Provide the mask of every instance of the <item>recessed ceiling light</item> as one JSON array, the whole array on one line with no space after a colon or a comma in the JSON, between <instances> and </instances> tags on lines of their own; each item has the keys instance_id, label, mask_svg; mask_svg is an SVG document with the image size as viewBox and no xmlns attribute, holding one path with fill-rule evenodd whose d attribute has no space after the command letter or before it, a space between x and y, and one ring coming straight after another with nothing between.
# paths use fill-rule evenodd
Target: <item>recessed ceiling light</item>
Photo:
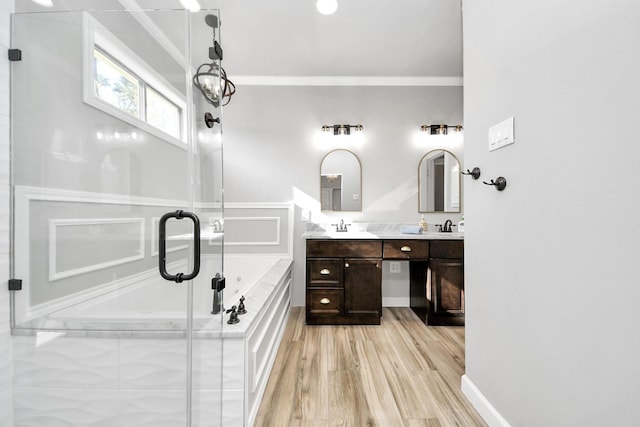
<instances>
[{"instance_id":1,"label":"recessed ceiling light","mask_svg":"<svg viewBox=\"0 0 640 427\"><path fill-rule=\"evenodd\" d=\"M317 0L316 5L317 10L322 14L325 15L330 15L336 12L338 8L338 4L337 0Z\"/></svg>"},{"instance_id":2,"label":"recessed ceiling light","mask_svg":"<svg viewBox=\"0 0 640 427\"><path fill-rule=\"evenodd\" d=\"M194 13L200 11L201 7L198 1L196 0L180 0L181 5L186 9Z\"/></svg>"}]
</instances>

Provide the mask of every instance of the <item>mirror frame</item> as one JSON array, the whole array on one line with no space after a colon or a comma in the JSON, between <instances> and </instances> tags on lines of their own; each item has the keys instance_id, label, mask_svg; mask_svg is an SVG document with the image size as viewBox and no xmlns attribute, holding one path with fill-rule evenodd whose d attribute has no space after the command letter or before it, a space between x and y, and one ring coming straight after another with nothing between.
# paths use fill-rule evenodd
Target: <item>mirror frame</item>
<instances>
[{"instance_id":1,"label":"mirror frame","mask_svg":"<svg viewBox=\"0 0 640 427\"><path fill-rule=\"evenodd\" d=\"M347 149L342 148L338 148L330 151L325 154L321 160L320 165L319 171L320 183L319 187L320 189L320 195L319 200L320 202L321 212L362 212L363 208L362 195L362 164L358 156L352 151ZM337 151L344 151L351 154L357 160L359 168L359 178L360 210L342 210L338 211L330 210L322 210L322 167L324 162L327 157Z\"/></svg>"},{"instance_id":2,"label":"mirror frame","mask_svg":"<svg viewBox=\"0 0 640 427\"><path fill-rule=\"evenodd\" d=\"M458 213L462 212L462 189L461 170L462 166L459 159L455 154L448 150L440 148L436 148L427 152L420 160L418 167L418 213ZM460 199L458 210L450 211L442 210L444 211L435 211L421 210L421 176L420 172L422 163L429 154L437 151L441 151L450 155L455 159L458 165L458 187L459 201Z\"/></svg>"}]
</instances>

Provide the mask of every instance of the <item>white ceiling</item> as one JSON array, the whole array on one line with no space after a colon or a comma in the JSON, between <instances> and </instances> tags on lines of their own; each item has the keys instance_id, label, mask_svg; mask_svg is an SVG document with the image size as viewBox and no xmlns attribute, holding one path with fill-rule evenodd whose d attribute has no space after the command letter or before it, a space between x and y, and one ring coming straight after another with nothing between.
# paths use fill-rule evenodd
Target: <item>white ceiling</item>
<instances>
[{"instance_id":1,"label":"white ceiling","mask_svg":"<svg viewBox=\"0 0 640 427\"><path fill-rule=\"evenodd\" d=\"M351 76L462 76L462 35L460 2L456 0L339 0L339 10L332 16L323 16L316 11L315 0L219 0L221 17L222 43L225 53L224 65L229 73L242 75Z\"/></svg>"},{"instance_id":2,"label":"white ceiling","mask_svg":"<svg viewBox=\"0 0 640 427\"><path fill-rule=\"evenodd\" d=\"M320 15L315 8L315 0L199 0L203 7L220 10L222 43L224 54L223 64L229 75L256 76L319 76L462 77L462 33L460 0L339 0L339 9L333 16ZM112 8L121 8L126 1L106 0L54 0L54 8L67 9ZM140 6L156 9L180 7L178 0L136 0ZM211 42L211 29L205 25L194 25L195 40L205 46ZM51 10L37 6L29 0L16 0L16 11Z\"/></svg>"}]
</instances>

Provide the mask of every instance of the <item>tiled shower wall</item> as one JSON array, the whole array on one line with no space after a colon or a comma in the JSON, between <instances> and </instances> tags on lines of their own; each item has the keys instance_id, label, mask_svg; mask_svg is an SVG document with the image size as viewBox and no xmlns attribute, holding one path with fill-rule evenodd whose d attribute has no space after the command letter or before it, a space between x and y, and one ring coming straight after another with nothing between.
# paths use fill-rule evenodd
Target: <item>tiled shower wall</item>
<instances>
[{"instance_id":1,"label":"tiled shower wall","mask_svg":"<svg viewBox=\"0 0 640 427\"><path fill-rule=\"evenodd\" d=\"M9 293L7 289L7 281L9 277L9 209L10 204L9 191L10 154L9 149L9 63L6 52L10 45L10 14L14 6L14 0L0 0L0 72L0 426L13 426L12 411L12 403L13 399L12 388L12 341L10 333L9 302Z\"/></svg>"}]
</instances>

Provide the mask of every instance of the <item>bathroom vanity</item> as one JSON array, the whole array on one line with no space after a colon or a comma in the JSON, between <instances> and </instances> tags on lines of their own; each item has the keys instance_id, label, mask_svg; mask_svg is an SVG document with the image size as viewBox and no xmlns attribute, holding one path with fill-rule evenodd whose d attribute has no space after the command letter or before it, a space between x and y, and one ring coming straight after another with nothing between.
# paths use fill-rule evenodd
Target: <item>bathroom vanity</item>
<instances>
[{"instance_id":1,"label":"bathroom vanity","mask_svg":"<svg viewBox=\"0 0 640 427\"><path fill-rule=\"evenodd\" d=\"M382 312L382 299L381 292L383 260L409 260L410 276L410 306L417 315L429 325L464 325L464 243L462 233L430 233L418 235L409 235L397 233L374 234L370 233L308 233L306 239L306 320L309 325L331 324L345 325L354 324L379 325Z\"/></svg>"}]
</instances>

